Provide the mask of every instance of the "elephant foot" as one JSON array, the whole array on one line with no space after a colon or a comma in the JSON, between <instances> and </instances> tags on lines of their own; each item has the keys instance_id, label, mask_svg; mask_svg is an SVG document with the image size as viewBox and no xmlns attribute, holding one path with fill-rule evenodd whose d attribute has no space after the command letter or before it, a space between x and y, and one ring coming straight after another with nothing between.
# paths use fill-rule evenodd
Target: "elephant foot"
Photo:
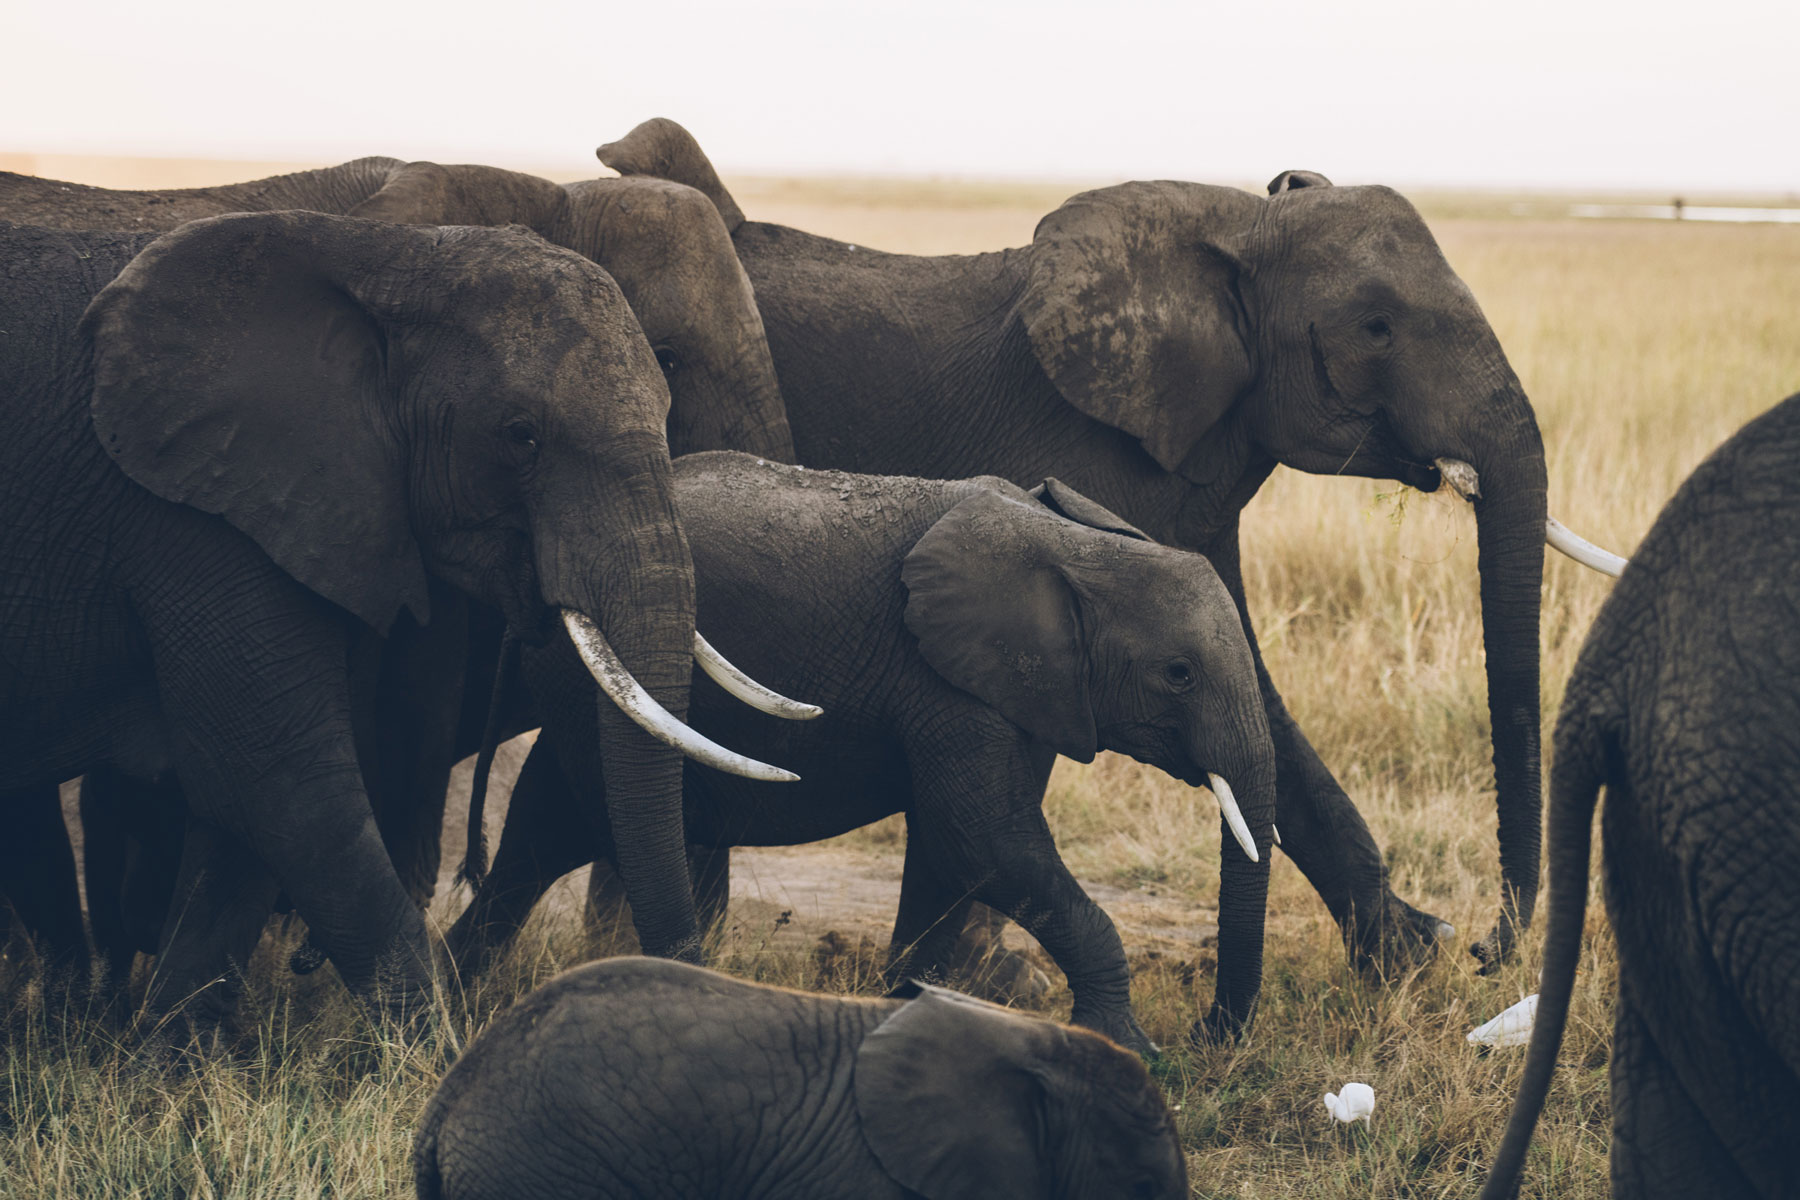
<instances>
[{"instance_id":1,"label":"elephant foot","mask_svg":"<svg viewBox=\"0 0 1800 1200\"><path fill-rule=\"evenodd\" d=\"M1189 1043L1198 1047L1212 1047L1234 1043L1241 1038L1245 1023L1219 1007L1215 1004L1204 1018L1195 1021L1189 1031Z\"/></svg>"},{"instance_id":2,"label":"elephant foot","mask_svg":"<svg viewBox=\"0 0 1800 1200\"><path fill-rule=\"evenodd\" d=\"M1358 969L1384 979L1394 979L1430 963L1436 955L1439 942L1455 936L1455 927L1442 919L1417 909L1390 892L1385 894L1380 919L1369 926L1360 926L1354 931L1353 960Z\"/></svg>"},{"instance_id":3,"label":"elephant foot","mask_svg":"<svg viewBox=\"0 0 1800 1200\"><path fill-rule=\"evenodd\" d=\"M1147 1061L1155 1061L1161 1057L1161 1050L1149 1037L1129 1010L1091 1015L1078 1013L1072 1014L1071 1023L1104 1035L1122 1047L1135 1053Z\"/></svg>"},{"instance_id":4,"label":"elephant foot","mask_svg":"<svg viewBox=\"0 0 1800 1200\"><path fill-rule=\"evenodd\" d=\"M948 972L960 988L980 998L1001 1004L1033 1004L1048 996L1052 986L1048 976L1021 953L1004 946L1000 932L1005 923L1003 918L985 909L986 916L971 916L948 960Z\"/></svg>"},{"instance_id":5,"label":"elephant foot","mask_svg":"<svg viewBox=\"0 0 1800 1200\"><path fill-rule=\"evenodd\" d=\"M1483 964L1477 971L1478 975L1486 976L1498 972L1509 959L1518 935L1518 924L1506 914L1502 914L1495 926L1485 937L1470 946L1470 954Z\"/></svg>"}]
</instances>

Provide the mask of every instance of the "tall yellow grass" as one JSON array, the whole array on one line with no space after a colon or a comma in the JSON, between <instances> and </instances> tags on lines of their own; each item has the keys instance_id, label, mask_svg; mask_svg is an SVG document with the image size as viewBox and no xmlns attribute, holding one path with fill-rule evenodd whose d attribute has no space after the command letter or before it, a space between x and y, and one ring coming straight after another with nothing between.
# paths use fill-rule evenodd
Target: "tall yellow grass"
<instances>
[{"instance_id":1,"label":"tall yellow grass","mask_svg":"<svg viewBox=\"0 0 1800 1200\"><path fill-rule=\"evenodd\" d=\"M1271 895L1265 998L1251 1033L1236 1047L1187 1049L1182 1036L1211 991L1211 960L1136 952L1134 992L1146 1027L1170 1051L1156 1070L1177 1105L1195 1193L1210 1198L1469 1195L1497 1141L1519 1075L1520 1051L1478 1054L1462 1035L1535 988L1538 931L1497 977L1480 978L1463 947L1493 920L1498 877L1471 516L1455 502L1369 481L1307 477L1281 471L1250 507L1244 534L1250 593L1270 669L1303 727L1361 807L1389 857L1397 891L1462 931L1436 963L1404 979L1376 985L1350 971L1330 920L1296 869L1277 855ZM304 982L262 963L245 1031L234 1050L180 1071L141 1061L102 1022L45 1002L27 970L0 965L10 1000L0 1055L0 1196L281 1197L410 1195L409 1129L441 1070L498 1004L589 949L571 923L538 921L521 952L470 1001L450 1000L434 1037L409 1046L364 1027L324 973ZM1748 418L1800 387L1800 229L1480 218L1505 206L1453 197L1426 207L1446 254L1481 300L1535 404L1548 448L1553 511L1587 536L1628 554L1691 467ZM1217 817L1172 781L1128 761L1106 756L1090 766L1060 763L1047 806L1065 854L1079 874L1210 898L1217 886ZM879 247L943 253L1022 243L1054 197L1033 189L834 185L763 181L739 188L751 216L786 221ZM1528 1169L1527 1195L1604 1197L1609 1123L1605 1079L1614 966L1596 882L1571 1032ZM1545 737L1582 637L1607 594L1609 582L1552 555L1546 570L1543 633ZM875 986L873 948L820 960L769 952L756 931L740 931L718 951L724 967L754 977L835 988ZM1319 1098L1351 1078L1372 1083L1378 1098L1372 1129L1333 1127ZM892 849L893 829L852 836ZM1066 992L1046 1002L1066 1013Z\"/></svg>"}]
</instances>

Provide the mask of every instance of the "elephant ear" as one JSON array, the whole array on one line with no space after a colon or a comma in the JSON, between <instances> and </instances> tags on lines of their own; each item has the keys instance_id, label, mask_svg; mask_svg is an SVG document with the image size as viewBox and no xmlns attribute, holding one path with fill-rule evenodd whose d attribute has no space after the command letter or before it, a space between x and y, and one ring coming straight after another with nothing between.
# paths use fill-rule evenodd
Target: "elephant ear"
<instances>
[{"instance_id":1,"label":"elephant ear","mask_svg":"<svg viewBox=\"0 0 1800 1200\"><path fill-rule=\"evenodd\" d=\"M1162 467L1173 471L1249 385L1253 374L1237 280L1245 266L1234 248L1264 201L1231 189L1164 181L1130 183L1077 195L1041 220L1034 236L1028 280L1018 308L1037 359L1063 397L1087 415L1136 437Z\"/></svg>"},{"instance_id":2,"label":"elephant ear","mask_svg":"<svg viewBox=\"0 0 1800 1200\"><path fill-rule=\"evenodd\" d=\"M635 127L623 138L600 146L595 154L603 164L626 176L652 176L687 185L706 195L713 203L729 232L734 233L746 221L744 214L720 180L707 156L690 133L683 126L668 118L651 118Z\"/></svg>"},{"instance_id":3,"label":"elephant ear","mask_svg":"<svg viewBox=\"0 0 1800 1200\"><path fill-rule=\"evenodd\" d=\"M487 226L518 224L542 233L552 229L568 202L563 187L530 174L477 165L445 166L429 162L413 162L396 169L381 189L348 211L351 216L404 224Z\"/></svg>"},{"instance_id":4,"label":"elephant ear","mask_svg":"<svg viewBox=\"0 0 1800 1200\"><path fill-rule=\"evenodd\" d=\"M1053 477L1047 477L1040 485L1030 490L1029 495L1047 509L1066 519L1088 527L1143 541L1152 541L1146 534L1106 508Z\"/></svg>"},{"instance_id":5,"label":"elephant ear","mask_svg":"<svg viewBox=\"0 0 1800 1200\"><path fill-rule=\"evenodd\" d=\"M1063 572L1050 525L1057 519L1032 506L986 490L959 503L935 523L905 557L901 577L909 592L904 617L928 664L953 685L977 697L1058 753L1083 762L1091 761L1097 750L1097 729L1089 697L1087 659L1077 596Z\"/></svg>"},{"instance_id":6,"label":"elephant ear","mask_svg":"<svg viewBox=\"0 0 1800 1200\"><path fill-rule=\"evenodd\" d=\"M394 435L390 393L398 367L385 321L357 293L400 277L382 266L435 242L425 231L300 212L234 215L192 222L150 244L91 302L84 319L93 347L92 421L105 450L129 477L161 498L223 516L301 583L384 632L404 606L422 623L430 618L425 573L407 515L405 446Z\"/></svg>"},{"instance_id":7,"label":"elephant ear","mask_svg":"<svg viewBox=\"0 0 1800 1200\"><path fill-rule=\"evenodd\" d=\"M1329 187L1333 186L1330 180L1317 172L1289 170L1283 172L1270 181L1267 187L1268 195L1273 196L1288 191L1311 187Z\"/></svg>"},{"instance_id":8,"label":"elephant ear","mask_svg":"<svg viewBox=\"0 0 1800 1200\"><path fill-rule=\"evenodd\" d=\"M1057 1026L935 987L925 987L864 1039L854 1066L853 1091L863 1137L884 1170L901 1186L930 1200L977 1200L981 1198L1038 1198L1051 1194L1050 1146L1046 1144L1047 1111L1051 1100L1051 1064L1068 1036Z\"/></svg>"}]
</instances>

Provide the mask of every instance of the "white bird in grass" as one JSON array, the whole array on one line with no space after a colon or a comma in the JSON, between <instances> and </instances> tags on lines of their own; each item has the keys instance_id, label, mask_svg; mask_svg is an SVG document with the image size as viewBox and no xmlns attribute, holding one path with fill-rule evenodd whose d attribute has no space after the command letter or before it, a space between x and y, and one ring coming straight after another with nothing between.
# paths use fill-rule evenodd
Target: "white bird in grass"
<instances>
[{"instance_id":1,"label":"white bird in grass","mask_svg":"<svg viewBox=\"0 0 1800 1200\"><path fill-rule=\"evenodd\" d=\"M1510 1047L1526 1045L1530 1040L1539 996L1534 993L1470 1032L1465 1039L1470 1043L1494 1047Z\"/></svg>"},{"instance_id":2,"label":"white bird in grass","mask_svg":"<svg viewBox=\"0 0 1800 1200\"><path fill-rule=\"evenodd\" d=\"M1375 1103L1374 1091L1367 1083L1352 1082L1344 1084L1339 1094L1326 1093L1322 1099L1328 1111L1338 1122L1348 1124L1360 1119L1369 1128Z\"/></svg>"}]
</instances>

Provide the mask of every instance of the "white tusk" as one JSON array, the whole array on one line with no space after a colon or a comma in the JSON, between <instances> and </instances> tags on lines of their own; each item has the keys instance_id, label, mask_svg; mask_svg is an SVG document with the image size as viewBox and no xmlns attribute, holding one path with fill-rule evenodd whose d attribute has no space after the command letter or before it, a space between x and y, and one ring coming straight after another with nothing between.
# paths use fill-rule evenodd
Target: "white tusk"
<instances>
[{"instance_id":1,"label":"white tusk","mask_svg":"<svg viewBox=\"0 0 1800 1200\"><path fill-rule=\"evenodd\" d=\"M1434 463L1444 481L1463 498L1471 501L1480 497L1479 476L1475 469L1469 464L1463 461L1449 458L1437 458Z\"/></svg>"},{"instance_id":2,"label":"white tusk","mask_svg":"<svg viewBox=\"0 0 1800 1200\"><path fill-rule=\"evenodd\" d=\"M768 714L790 720L809 720L822 715L822 708L793 700L771 690L748 676L722 656L697 630L694 641L694 657L704 672L730 694L753 708Z\"/></svg>"},{"instance_id":3,"label":"white tusk","mask_svg":"<svg viewBox=\"0 0 1800 1200\"><path fill-rule=\"evenodd\" d=\"M1228 783L1219 775L1209 772L1208 777L1210 786L1218 801L1222 812L1234 836L1251 862L1259 862L1259 853L1236 800Z\"/></svg>"},{"instance_id":4,"label":"white tusk","mask_svg":"<svg viewBox=\"0 0 1800 1200\"><path fill-rule=\"evenodd\" d=\"M1617 578L1627 564L1628 560L1592 544L1574 533L1551 516L1546 521L1546 540L1550 546L1585 566Z\"/></svg>"},{"instance_id":5,"label":"white tusk","mask_svg":"<svg viewBox=\"0 0 1800 1200\"><path fill-rule=\"evenodd\" d=\"M790 782L799 780L797 775L724 749L677 719L650 696L624 666L596 624L580 612L564 609L561 617L580 656L601 689L631 719L652 736L698 762L732 774L764 781Z\"/></svg>"},{"instance_id":6,"label":"white tusk","mask_svg":"<svg viewBox=\"0 0 1800 1200\"><path fill-rule=\"evenodd\" d=\"M1276 846L1281 846L1281 839L1278 828L1272 824L1271 828L1273 837L1273 841Z\"/></svg>"}]
</instances>

